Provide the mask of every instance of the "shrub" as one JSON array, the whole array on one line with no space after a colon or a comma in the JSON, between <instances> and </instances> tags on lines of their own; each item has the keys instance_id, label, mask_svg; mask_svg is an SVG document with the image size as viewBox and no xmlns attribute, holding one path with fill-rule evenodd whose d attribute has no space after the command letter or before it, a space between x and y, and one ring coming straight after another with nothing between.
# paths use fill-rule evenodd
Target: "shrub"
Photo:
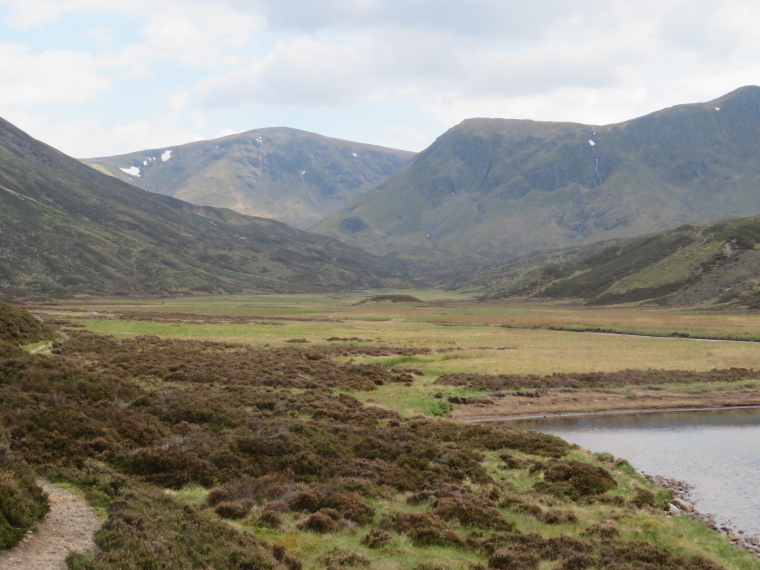
<instances>
[{"instance_id":1,"label":"shrub","mask_svg":"<svg viewBox=\"0 0 760 570\"><path fill-rule=\"evenodd\" d=\"M215 510L216 514L225 519L242 519L248 514L252 507L252 503L249 501L225 501L216 505Z\"/></svg>"},{"instance_id":2,"label":"shrub","mask_svg":"<svg viewBox=\"0 0 760 570\"><path fill-rule=\"evenodd\" d=\"M264 526L272 528L276 528L280 527L283 521L281 514L278 511L267 508L262 512L259 518L259 523Z\"/></svg>"},{"instance_id":3,"label":"shrub","mask_svg":"<svg viewBox=\"0 0 760 570\"><path fill-rule=\"evenodd\" d=\"M657 502L654 493L646 489L642 488L638 488L633 498L629 502L634 506L638 508L651 507L657 506Z\"/></svg>"},{"instance_id":4,"label":"shrub","mask_svg":"<svg viewBox=\"0 0 760 570\"><path fill-rule=\"evenodd\" d=\"M380 548L388 543L393 539L393 535L387 531L379 529L371 529L362 539L361 543L369 548Z\"/></svg>"},{"instance_id":5,"label":"shrub","mask_svg":"<svg viewBox=\"0 0 760 570\"><path fill-rule=\"evenodd\" d=\"M520 555L511 550L505 549L499 549L489 558L488 567L499 570L525 570L538 568L539 560L532 556L520 553Z\"/></svg>"},{"instance_id":6,"label":"shrub","mask_svg":"<svg viewBox=\"0 0 760 570\"><path fill-rule=\"evenodd\" d=\"M554 461L548 464L544 477L544 481L537 482L534 487L539 491L571 498L576 500L582 496L601 494L616 487L616 482L608 472L602 468L578 461L566 461L562 462Z\"/></svg>"},{"instance_id":7,"label":"shrub","mask_svg":"<svg viewBox=\"0 0 760 570\"><path fill-rule=\"evenodd\" d=\"M22 539L26 532L36 524L38 520L48 512L47 495L36 485L32 472L19 461L15 460L11 463L7 458L8 465L0 468L0 549L6 549L13 546Z\"/></svg>"},{"instance_id":8,"label":"shrub","mask_svg":"<svg viewBox=\"0 0 760 570\"><path fill-rule=\"evenodd\" d=\"M549 510L543 513L538 517L543 523L552 525L559 524L574 523L578 522L577 516L573 511L567 510L561 510L555 509L553 510Z\"/></svg>"},{"instance_id":9,"label":"shrub","mask_svg":"<svg viewBox=\"0 0 760 570\"><path fill-rule=\"evenodd\" d=\"M337 568L368 568L370 565L370 560L364 555L341 548L336 547L318 559L323 564L325 569L331 570Z\"/></svg>"},{"instance_id":10,"label":"shrub","mask_svg":"<svg viewBox=\"0 0 760 570\"><path fill-rule=\"evenodd\" d=\"M461 547L464 543L458 535L447 527L446 523L439 516L429 513L397 513L393 518L393 526L399 532L407 534L416 546L446 546Z\"/></svg>"},{"instance_id":11,"label":"shrub","mask_svg":"<svg viewBox=\"0 0 760 570\"><path fill-rule=\"evenodd\" d=\"M310 515L298 525L298 529L307 530L321 534L333 532L339 530L339 526L337 522L333 520L330 516L322 512L317 512Z\"/></svg>"},{"instance_id":12,"label":"shrub","mask_svg":"<svg viewBox=\"0 0 760 570\"><path fill-rule=\"evenodd\" d=\"M473 495L470 494L459 498L441 498L436 500L433 506L432 513L444 520L457 520L464 526L495 530L511 530L514 525L504 519L500 512L491 504Z\"/></svg>"},{"instance_id":13,"label":"shrub","mask_svg":"<svg viewBox=\"0 0 760 570\"><path fill-rule=\"evenodd\" d=\"M608 519L602 521L587 528L583 533L584 535L591 536L598 536L604 538L611 538L617 536L619 533L617 524L612 520Z\"/></svg>"}]
</instances>

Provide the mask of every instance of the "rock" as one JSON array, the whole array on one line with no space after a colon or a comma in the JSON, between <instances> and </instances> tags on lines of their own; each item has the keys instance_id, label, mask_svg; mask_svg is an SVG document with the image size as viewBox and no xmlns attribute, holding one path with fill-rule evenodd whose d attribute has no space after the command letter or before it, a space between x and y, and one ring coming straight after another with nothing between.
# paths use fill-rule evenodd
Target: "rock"
<instances>
[{"instance_id":1,"label":"rock","mask_svg":"<svg viewBox=\"0 0 760 570\"><path fill-rule=\"evenodd\" d=\"M672 515L677 515L681 514L681 510L675 505L671 502L668 506L668 510L667 512Z\"/></svg>"},{"instance_id":2,"label":"rock","mask_svg":"<svg viewBox=\"0 0 760 570\"><path fill-rule=\"evenodd\" d=\"M694 512L694 505L690 502L680 498L676 498L673 502L674 505L681 510L688 512Z\"/></svg>"}]
</instances>

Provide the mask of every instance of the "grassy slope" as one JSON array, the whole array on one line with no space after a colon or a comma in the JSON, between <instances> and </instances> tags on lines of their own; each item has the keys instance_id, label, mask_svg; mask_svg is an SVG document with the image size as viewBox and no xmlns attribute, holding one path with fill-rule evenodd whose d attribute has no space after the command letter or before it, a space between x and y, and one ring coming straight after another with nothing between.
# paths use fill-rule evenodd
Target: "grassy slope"
<instances>
[{"instance_id":1,"label":"grassy slope","mask_svg":"<svg viewBox=\"0 0 760 570\"><path fill-rule=\"evenodd\" d=\"M275 221L244 216L228 210L196 206L168 197L149 193L102 174L33 139L6 122L0 121L0 254L0 287L6 295L59 295L81 292L121 293L152 292L271 290L312 290L360 287L404 276L402 268L331 240L307 234Z\"/></svg>"},{"instance_id":2,"label":"grassy slope","mask_svg":"<svg viewBox=\"0 0 760 570\"><path fill-rule=\"evenodd\" d=\"M88 159L86 163L116 177L150 191L172 196L195 204L229 208L244 214L275 219L303 229L311 226L328 216L401 167L414 155L410 152L339 140L288 128L270 128L255 130L218 139L172 147L170 160L160 158L167 149L146 150L118 156ZM140 168L140 176L129 176L122 169Z\"/></svg>"},{"instance_id":3,"label":"grassy slope","mask_svg":"<svg viewBox=\"0 0 760 570\"><path fill-rule=\"evenodd\" d=\"M710 103L679 106L621 124L604 126L491 119L470 119L451 129L405 167L384 182L312 230L379 253L395 252L415 258L466 259L477 257L506 257L588 243L603 239L644 234L686 222L695 223L760 211L757 190L760 179L760 156L754 143L760 131L760 87L743 88Z\"/></svg>"},{"instance_id":4,"label":"grassy slope","mask_svg":"<svg viewBox=\"0 0 760 570\"><path fill-rule=\"evenodd\" d=\"M691 305L713 303L729 303L754 307L758 304L757 277L760 273L760 257L755 249L760 240L760 216L704 226L682 226L675 229L638 238L609 242L527 258L483 271L474 279L459 280L458 286L484 290L488 298L502 298L520 296L554 299L581 299L590 304L609 304L651 301L667 305Z\"/></svg>"}]
</instances>

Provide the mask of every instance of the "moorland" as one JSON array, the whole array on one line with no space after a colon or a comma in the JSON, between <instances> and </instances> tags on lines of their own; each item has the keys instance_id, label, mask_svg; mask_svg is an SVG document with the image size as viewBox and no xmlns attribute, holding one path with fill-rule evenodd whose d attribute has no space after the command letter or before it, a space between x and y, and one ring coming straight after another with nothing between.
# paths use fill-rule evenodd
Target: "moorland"
<instances>
[{"instance_id":1,"label":"moorland","mask_svg":"<svg viewBox=\"0 0 760 570\"><path fill-rule=\"evenodd\" d=\"M665 514L673 493L643 478L624 458L590 453L550 435L522 430L507 423L482 424L451 420L511 405L514 415L561 395L647 407L646 392L695 398L684 405L757 396L760 385L757 363L758 314L680 309L594 308L555 303L475 301L464 295L427 290L316 295L274 295L130 299L92 298L52 302L4 312L0 419L3 431L4 494L26 505L28 526L45 510L31 479L33 473L77 489L100 511L104 524L95 537L97 551L69 556L69 568L408 568L429 569L514 568L760 568L759 560L698 520ZM725 339L720 342L699 342L687 337Z\"/></svg>"}]
</instances>

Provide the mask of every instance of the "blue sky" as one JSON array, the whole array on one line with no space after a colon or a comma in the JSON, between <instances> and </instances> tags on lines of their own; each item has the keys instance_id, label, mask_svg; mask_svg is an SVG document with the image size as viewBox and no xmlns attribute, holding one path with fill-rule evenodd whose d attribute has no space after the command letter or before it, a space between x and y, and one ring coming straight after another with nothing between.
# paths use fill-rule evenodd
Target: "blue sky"
<instances>
[{"instance_id":1,"label":"blue sky","mask_svg":"<svg viewBox=\"0 0 760 570\"><path fill-rule=\"evenodd\" d=\"M175 145L268 126L289 126L333 137L420 151L447 129L469 117L501 117L605 124L625 120L674 104L710 100L741 86L760 83L760 36L755 29L760 17L760 4L739 0L712 1L694 0L593 0L288 0L163 0L0 0L0 116L40 139L75 157L93 157Z\"/></svg>"}]
</instances>

